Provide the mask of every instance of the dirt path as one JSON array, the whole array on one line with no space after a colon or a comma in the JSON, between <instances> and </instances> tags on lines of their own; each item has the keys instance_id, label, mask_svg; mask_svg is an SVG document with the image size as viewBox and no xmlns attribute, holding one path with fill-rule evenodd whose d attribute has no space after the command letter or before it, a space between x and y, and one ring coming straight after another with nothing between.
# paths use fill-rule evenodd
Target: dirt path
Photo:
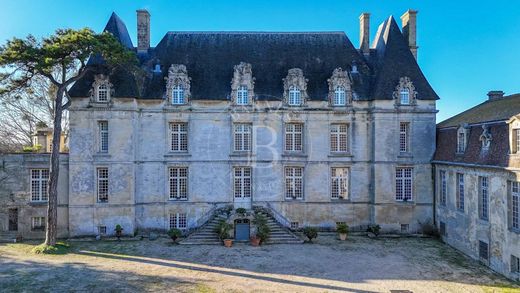
<instances>
[{"instance_id":1,"label":"dirt path","mask_svg":"<svg viewBox=\"0 0 520 293\"><path fill-rule=\"evenodd\" d=\"M432 239L368 239L364 237L352 237L346 242L341 242L332 237L320 236L316 244L292 245L275 245L259 247L236 245L230 249L219 246L172 246L167 239L126 242L86 242L72 243L71 253L65 255L39 256L28 253L32 246L28 244L0 244L0 291L15 292L77 291L100 292L113 291L230 292L330 292L334 291L353 292L390 292L394 290L409 290L413 292L520 292L520 288L452 249Z\"/></svg>"}]
</instances>

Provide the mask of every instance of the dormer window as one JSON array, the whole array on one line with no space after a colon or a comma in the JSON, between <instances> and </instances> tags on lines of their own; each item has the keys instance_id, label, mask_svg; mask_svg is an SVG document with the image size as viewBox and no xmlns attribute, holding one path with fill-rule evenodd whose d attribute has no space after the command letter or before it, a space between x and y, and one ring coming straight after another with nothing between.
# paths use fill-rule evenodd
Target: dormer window
<instances>
[{"instance_id":1,"label":"dormer window","mask_svg":"<svg viewBox=\"0 0 520 293\"><path fill-rule=\"evenodd\" d=\"M112 85L109 81L108 77L106 75L102 74L97 74L99 75L95 75L93 85L92 83L91 96L91 100L92 102L101 103L106 103L110 102L111 95L113 90L112 89Z\"/></svg>"},{"instance_id":2,"label":"dormer window","mask_svg":"<svg viewBox=\"0 0 520 293\"><path fill-rule=\"evenodd\" d=\"M302 104L301 101L301 92L299 88L295 86L291 86L289 90L289 99L288 104L292 106L297 106Z\"/></svg>"},{"instance_id":3,"label":"dormer window","mask_svg":"<svg viewBox=\"0 0 520 293\"><path fill-rule=\"evenodd\" d=\"M97 91L97 102L107 102L108 100L108 88L106 84L102 84L98 86Z\"/></svg>"},{"instance_id":4,"label":"dormer window","mask_svg":"<svg viewBox=\"0 0 520 293\"><path fill-rule=\"evenodd\" d=\"M177 105L183 104L185 103L184 94L184 90L182 86L180 85L175 85L172 91L172 104Z\"/></svg>"},{"instance_id":5,"label":"dormer window","mask_svg":"<svg viewBox=\"0 0 520 293\"><path fill-rule=\"evenodd\" d=\"M467 128L464 126L460 126L458 130L457 131L457 153L461 154L465 152L467 144Z\"/></svg>"},{"instance_id":6,"label":"dormer window","mask_svg":"<svg viewBox=\"0 0 520 293\"><path fill-rule=\"evenodd\" d=\"M405 106L414 104L416 99L417 93L413 84L409 77L401 77L397 86L393 94L394 99L396 100L396 104L399 105L403 105Z\"/></svg>"},{"instance_id":7,"label":"dormer window","mask_svg":"<svg viewBox=\"0 0 520 293\"><path fill-rule=\"evenodd\" d=\"M340 107L345 106L350 103L352 99L351 80L348 72L344 71L340 68L336 68L333 72L331 77L328 79L329 89L328 99L331 106Z\"/></svg>"},{"instance_id":8,"label":"dormer window","mask_svg":"<svg viewBox=\"0 0 520 293\"><path fill-rule=\"evenodd\" d=\"M336 106L344 106L346 103L346 92L344 88L340 86L338 88L337 86L334 92L334 101L333 105Z\"/></svg>"},{"instance_id":9,"label":"dormer window","mask_svg":"<svg viewBox=\"0 0 520 293\"><path fill-rule=\"evenodd\" d=\"M247 105L249 102L248 92L248 88L245 86L243 85L239 87L237 91L237 95L236 104L239 105Z\"/></svg>"},{"instance_id":10,"label":"dormer window","mask_svg":"<svg viewBox=\"0 0 520 293\"><path fill-rule=\"evenodd\" d=\"M171 105L183 105L188 103L190 98L190 79L187 72L186 66L181 64L172 64L168 71L168 76L165 78L167 82L166 87L166 96L170 102Z\"/></svg>"}]
</instances>

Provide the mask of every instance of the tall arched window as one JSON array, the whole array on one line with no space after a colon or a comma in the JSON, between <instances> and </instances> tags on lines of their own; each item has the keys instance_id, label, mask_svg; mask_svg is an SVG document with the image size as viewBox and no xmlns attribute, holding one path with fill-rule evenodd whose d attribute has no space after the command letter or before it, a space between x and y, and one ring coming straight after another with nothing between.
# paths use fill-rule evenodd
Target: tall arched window
<instances>
[{"instance_id":1,"label":"tall arched window","mask_svg":"<svg viewBox=\"0 0 520 293\"><path fill-rule=\"evenodd\" d=\"M411 104L410 103L410 90L408 88L404 88L400 90L400 104L405 105Z\"/></svg>"},{"instance_id":2,"label":"tall arched window","mask_svg":"<svg viewBox=\"0 0 520 293\"><path fill-rule=\"evenodd\" d=\"M344 106L346 103L346 92L344 88L345 87L339 86L337 87L336 88L334 94L334 102L333 100L334 106Z\"/></svg>"},{"instance_id":3,"label":"tall arched window","mask_svg":"<svg viewBox=\"0 0 520 293\"><path fill-rule=\"evenodd\" d=\"M179 104L183 104L185 103L184 94L184 89L181 85L177 85L173 87L172 94L172 104L179 105Z\"/></svg>"},{"instance_id":4,"label":"tall arched window","mask_svg":"<svg viewBox=\"0 0 520 293\"><path fill-rule=\"evenodd\" d=\"M242 86L239 87L237 91L237 99L236 101L237 105L246 105L249 103L248 98L248 89L247 87L242 85Z\"/></svg>"},{"instance_id":5,"label":"tall arched window","mask_svg":"<svg viewBox=\"0 0 520 293\"><path fill-rule=\"evenodd\" d=\"M108 102L109 96L108 87L106 83L101 83L97 88L97 102Z\"/></svg>"},{"instance_id":6,"label":"tall arched window","mask_svg":"<svg viewBox=\"0 0 520 293\"><path fill-rule=\"evenodd\" d=\"M294 106L301 105L301 92L299 88L295 86L291 86L289 89L289 105Z\"/></svg>"}]
</instances>

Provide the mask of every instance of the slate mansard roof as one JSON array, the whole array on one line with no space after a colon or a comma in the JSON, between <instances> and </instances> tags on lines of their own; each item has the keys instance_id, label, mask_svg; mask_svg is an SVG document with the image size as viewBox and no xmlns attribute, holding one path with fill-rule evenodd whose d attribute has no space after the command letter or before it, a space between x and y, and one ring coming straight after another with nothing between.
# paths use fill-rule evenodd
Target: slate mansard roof
<instances>
[{"instance_id":1,"label":"slate mansard roof","mask_svg":"<svg viewBox=\"0 0 520 293\"><path fill-rule=\"evenodd\" d=\"M344 32L168 32L155 48L150 48L147 54L139 54L141 66L146 72L145 80L137 85L136 79L129 73L122 70L116 71L109 78L114 87L113 97L134 97L144 99L161 99L165 97L166 85L165 77L171 64L184 64L191 79L191 89L192 99L229 100L234 66L242 62L251 63L255 82L255 94L257 99L278 100L283 97L283 80L291 68L301 68L307 81L307 92L310 100L327 100L328 81L334 69L339 67L351 71L353 63L357 65L359 73L352 73L354 99L360 100L391 99L400 78L406 76L410 78L416 88L420 100L435 100L439 98L422 73L393 17L389 17L379 28L370 56L366 57L355 48ZM133 45L125 25L114 12L104 30L113 34L123 45L136 51ZM71 97L88 97L96 73L102 73L101 69L97 69L78 81L70 91ZM98 65L103 61L92 57L89 63L92 67ZM155 64L161 64L161 73L152 73Z\"/></svg>"}]
</instances>

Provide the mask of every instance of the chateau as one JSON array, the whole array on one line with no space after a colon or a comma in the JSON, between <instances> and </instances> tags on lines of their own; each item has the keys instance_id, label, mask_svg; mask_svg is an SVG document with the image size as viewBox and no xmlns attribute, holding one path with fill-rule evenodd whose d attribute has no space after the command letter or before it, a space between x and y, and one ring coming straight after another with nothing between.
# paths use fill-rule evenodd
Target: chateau
<instances>
[{"instance_id":1,"label":"chateau","mask_svg":"<svg viewBox=\"0 0 520 293\"><path fill-rule=\"evenodd\" d=\"M125 234L175 228L189 232L206 224L217 210L230 205L247 209L259 207L269 212L284 229L293 230L310 225L331 230L339 223L346 223L353 229L364 230L368 225L379 224L384 232L417 233L426 224L439 225L449 243L458 247L458 238L451 240L451 229L462 229L438 203L439 194L437 177L451 166L443 156L444 143L436 153L436 136L442 141L447 132L441 129L436 133L436 102L439 98L417 65L416 22L417 12L409 9L401 18L401 30L392 16L379 25L375 39L370 45L370 14L360 15L360 44L357 49L343 32L168 32L154 48L150 44L151 18L147 10L137 10L137 48L133 45L125 24L116 14L112 14L105 29L137 55L144 73L136 75L121 68L107 72L99 58L91 58L89 65L96 69L75 84L71 90L72 104L70 110L69 153L62 153L59 194L59 237L74 237L113 234L115 224L123 225ZM25 238L40 238L44 236L48 154L8 154L1 156L0 229L11 230ZM511 247L506 252L520 256L517 228L509 237ZM516 177L509 176L507 180L520 181L518 171Z\"/></svg>"}]
</instances>

